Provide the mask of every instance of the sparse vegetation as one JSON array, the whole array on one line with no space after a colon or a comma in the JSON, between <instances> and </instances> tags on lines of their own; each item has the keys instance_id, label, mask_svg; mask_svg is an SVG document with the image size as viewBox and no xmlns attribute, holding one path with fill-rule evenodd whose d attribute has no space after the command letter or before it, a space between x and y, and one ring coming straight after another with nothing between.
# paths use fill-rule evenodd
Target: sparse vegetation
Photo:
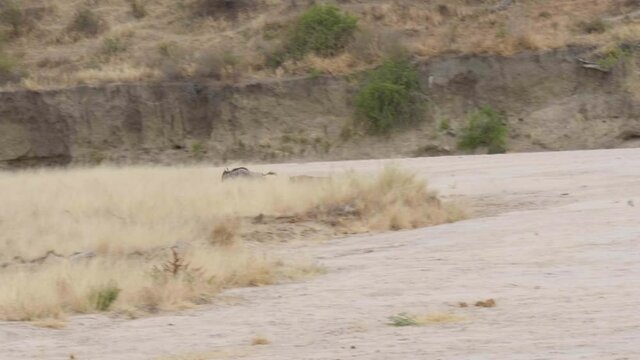
<instances>
[{"instance_id":1,"label":"sparse vegetation","mask_svg":"<svg viewBox=\"0 0 640 360\"><path fill-rule=\"evenodd\" d=\"M144 18L147 14L146 4L145 1L147 0L129 0L130 5L131 9L131 14L137 19L139 19Z\"/></svg>"},{"instance_id":2,"label":"sparse vegetation","mask_svg":"<svg viewBox=\"0 0 640 360\"><path fill-rule=\"evenodd\" d=\"M158 45L158 52L163 56L169 58L173 57L173 48L176 46L172 43L168 42L163 42Z\"/></svg>"},{"instance_id":3,"label":"sparse vegetation","mask_svg":"<svg viewBox=\"0 0 640 360\"><path fill-rule=\"evenodd\" d=\"M603 48L623 40L630 43L640 41L640 24L604 20L612 14L631 11L634 7L609 0L584 6L577 2L554 3L550 0L509 7L499 13L487 12L488 2L453 0L446 2L376 2L367 0L358 5L340 2L335 5L318 5L305 10L289 1L235 0L183 0L176 2L139 0L108 1L109 6L94 6L92 1L37 2L37 6L18 0L0 0L5 10L4 20L0 22L0 34L13 38L20 33L20 41L9 41L6 51L20 61L26 75L20 83L26 87L41 89L68 85L181 79L205 76L234 81L248 75L257 78L305 74L352 75L379 65L388 57L402 49L413 57L426 58L448 53L510 55L523 50L549 50L576 43L584 43ZM231 74L213 71L214 75L201 75L201 53L203 47L221 47L240 58L237 65L229 67ZM103 32L109 38L119 37L126 40L128 56L114 56L107 60L81 55L88 49L101 49ZM153 43L180 44L172 48L159 46L160 56L153 55ZM49 59L59 59L65 53L66 62L48 62L48 66L39 66ZM33 28L39 36L25 36ZM145 20L132 22L133 17Z\"/></svg>"},{"instance_id":4,"label":"sparse vegetation","mask_svg":"<svg viewBox=\"0 0 640 360\"><path fill-rule=\"evenodd\" d=\"M3 53L0 47L0 82L7 81L12 75L16 67L16 62L7 55Z\"/></svg>"},{"instance_id":5,"label":"sparse vegetation","mask_svg":"<svg viewBox=\"0 0 640 360\"><path fill-rule=\"evenodd\" d=\"M197 157L201 157L206 153L206 149L204 144L202 142L198 141L191 143L191 152Z\"/></svg>"},{"instance_id":6,"label":"sparse vegetation","mask_svg":"<svg viewBox=\"0 0 640 360\"><path fill-rule=\"evenodd\" d=\"M241 75L240 67L241 65L241 58L228 49L212 49L205 52L197 59L195 75L201 77L209 77L217 80L238 81Z\"/></svg>"},{"instance_id":7,"label":"sparse vegetation","mask_svg":"<svg viewBox=\"0 0 640 360\"><path fill-rule=\"evenodd\" d=\"M103 40L102 51L103 54L109 57L127 51L127 46L125 42L121 38L117 37L108 37Z\"/></svg>"},{"instance_id":8,"label":"sparse vegetation","mask_svg":"<svg viewBox=\"0 0 640 360\"><path fill-rule=\"evenodd\" d=\"M609 26L602 20L598 18L599 19L594 19L586 21L583 21L578 24L579 29L583 32L587 34L600 34L606 32Z\"/></svg>"},{"instance_id":9,"label":"sparse vegetation","mask_svg":"<svg viewBox=\"0 0 640 360\"><path fill-rule=\"evenodd\" d=\"M379 67L368 74L363 81L356 99L356 118L367 125L372 133L382 134L387 133L393 128L416 123L423 120L426 103L422 92L417 70L406 58L393 58L387 60Z\"/></svg>"},{"instance_id":10,"label":"sparse vegetation","mask_svg":"<svg viewBox=\"0 0 640 360\"><path fill-rule=\"evenodd\" d=\"M489 153L493 154L506 152L506 139L508 131L504 121L504 117L499 113L490 107L486 106L475 111L468 116L468 121L466 126L463 130L461 139L458 143L458 147L463 150L474 150L480 147L487 147Z\"/></svg>"},{"instance_id":11,"label":"sparse vegetation","mask_svg":"<svg viewBox=\"0 0 640 360\"><path fill-rule=\"evenodd\" d=\"M4 0L0 2L0 23L1 23L11 28L11 32L12 36L16 37L20 36L28 25L28 20L23 10L16 1L12 0Z\"/></svg>"},{"instance_id":12,"label":"sparse vegetation","mask_svg":"<svg viewBox=\"0 0 640 360\"><path fill-rule=\"evenodd\" d=\"M438 127L439 129L439 130L444 132L450 130L451 127L449 119L445 118L440 120Z\"/></svg>"},{"instance_id":13,"label":"sparse vegetation","mask_svg":"<svg viewBox=\"0 0 640 360\"><path fill-rule=\"evenodd\" d=\"M630 48L624 45L618 45L609 50L605 54L597 63L599 67L607 71L611 70L617 65L626 59L630 58L632 54Z\"/></svg>"},{"instance_id":14,"label":"sparse vegetation","mask_svg":"<svg viewBox=\"0 0 640 360\"><path fill-rule=\"evenodd\" d=\"M0 84L11 82L16 82L24 75L19 67L19 65L16 60L4 52L2 39L0 39Z\"/></svg>"},{"instance_id":15,"label":"sparse vegetation","mask_svg":"<svg viewBox=\"0 0 640 360\"><path fill-rule=\"evenodd\" d=\"M222 16L237 16L238 12L242 10L246 10L253 6L254 0L196 0L194 3L194 13L199 16L217 17Z\"/></svg>"}]
</instances>

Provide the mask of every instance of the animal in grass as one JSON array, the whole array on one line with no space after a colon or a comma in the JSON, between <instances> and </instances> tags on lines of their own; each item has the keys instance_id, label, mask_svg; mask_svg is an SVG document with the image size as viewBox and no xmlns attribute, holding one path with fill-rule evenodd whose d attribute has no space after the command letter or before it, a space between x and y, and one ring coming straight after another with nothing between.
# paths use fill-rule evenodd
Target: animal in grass
<instances>
[{"instance_id":1,"label":"animal in grass","mask_svg":"<svg viewBox=\"0 0 640 360\"><path fill-rule=\"evenodd\" d=\"M222 175L222 181L239 178L251 179L252 178L262 178L266 176L273 175L277 174L273 172L264 173L254 172L245 167L239 167L231 170L225 169Z\"/></svg>"}]
</instances>

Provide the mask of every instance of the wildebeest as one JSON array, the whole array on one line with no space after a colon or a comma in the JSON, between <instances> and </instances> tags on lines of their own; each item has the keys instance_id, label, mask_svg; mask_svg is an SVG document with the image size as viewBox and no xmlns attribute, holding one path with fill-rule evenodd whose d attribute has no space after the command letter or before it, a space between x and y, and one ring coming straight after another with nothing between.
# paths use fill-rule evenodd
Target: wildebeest
<instances>
[{"instance_id":1,"label":"wildebeest","mask_svg":"<svg viewBox=\"0 0 640 360\"><path fill-rule=\"evenodd\" d=\"M262 178L266 176L273 175L277 174L273 172L263 173L255 172L251 171L245 167L239 167L231 170L225 169L222 175L222 181L229 179L240 178Z\"/></svg>"}]
</instances>

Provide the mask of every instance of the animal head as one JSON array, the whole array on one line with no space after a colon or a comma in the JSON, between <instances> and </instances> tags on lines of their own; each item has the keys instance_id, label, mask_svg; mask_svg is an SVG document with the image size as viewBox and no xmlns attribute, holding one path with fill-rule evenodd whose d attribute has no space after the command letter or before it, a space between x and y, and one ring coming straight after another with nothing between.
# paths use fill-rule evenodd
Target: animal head
<instances>
[{"instance_id":1,"label":"animal head","mask_svg":"<svg viewBox=\"0 0 640 360\"><path fill-rule=\"evenodd\" d=\"M222 174L221 180L222 178L223 182L227 176L228 177L231 172L228 168L225 168Z\"/></svg>"}]
</instances>

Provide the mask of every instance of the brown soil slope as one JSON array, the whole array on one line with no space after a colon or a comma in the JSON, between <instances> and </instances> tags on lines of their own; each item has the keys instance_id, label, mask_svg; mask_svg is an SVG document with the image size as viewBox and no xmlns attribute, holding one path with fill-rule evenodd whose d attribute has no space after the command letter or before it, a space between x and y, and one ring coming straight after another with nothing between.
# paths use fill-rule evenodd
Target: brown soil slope
<instances>
[{"instance_id":1,"label":"brown soil slope","mask_svg":"<svg viewBox=\"0 0 640 360\"><path fill-rule=\"evenodd\" d=\"M633 80L637 71L632 62L621 63L608 73L583 67L577 58L590 55L589 48L573 48L542 53L530 52L507 57L474 55L436 58L419 64L421 78L430 97L428 120L414 129L394 132L388 138L364 135L352 127L354 84L340 77L294 78L288 80L260 81L225 87L217 82L188 82L149 84L119 84L40 91L9 91L0 93L0 167L55 163L144 162L179 163L197 161L220 163L237 160L265 162L323 159L351 159L437 155L456 153L456 143L467 114L479 106L488 105L506 113L509 131L508 151L588 149L637 146L640 135L640 104ZM439 129L444 119L450 122L449 130Z\"/></svg>"}]
</instances>

